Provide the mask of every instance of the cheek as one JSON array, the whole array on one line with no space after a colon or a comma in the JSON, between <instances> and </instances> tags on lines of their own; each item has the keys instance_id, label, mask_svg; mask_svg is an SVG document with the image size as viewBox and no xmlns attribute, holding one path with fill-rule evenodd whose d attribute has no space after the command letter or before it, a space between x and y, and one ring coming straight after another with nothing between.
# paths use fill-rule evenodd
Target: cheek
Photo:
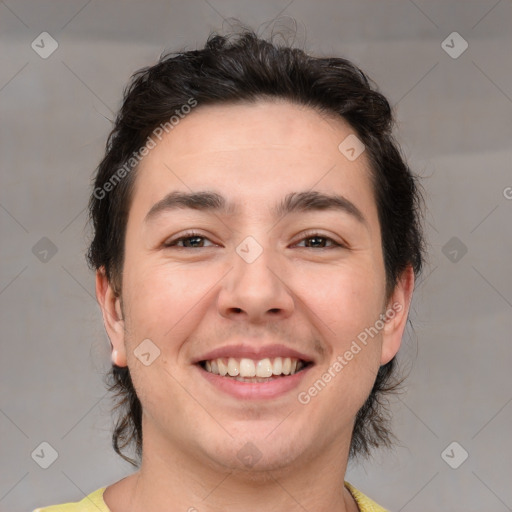
<instances>
[{"instance_id":1,"label":"cheek","mask_svg":"<svg viewBox=\"0 0 512 512\"><path fill-rule=\"evenodd\" d=\"M367 399L372 389L377 374L379 361L372 351L366 353L364 348L356 355L349 361L343 356L343 364L336 358L342 369L331 362L328 368L313 382L311 387L305 390L306 395L301 395L302 403L309 399L309 403L304 407L309 407L308 412L312 420L315 415L318 421L324 423L326 430L334 435L339 425L350 423ZM325 414L330 415L331 421L325 422Z\"/></svg>"},{"instance_id":2,"label":"cheek","mask_svg":"<svg viewBox=\"0 0 512 512\"><path fill-rule=\"evenodd\" d=\"M310 317L316 324L321 332L327 350L326 357L317 373L299 398L301 404L308 403L307 407L313 424L317 421L324 423L326 413L332 420L326 428L326 435L336 435L336 426L346 424L349 429L348 420L354 417L369 396L379 368L382 339L380 329L374 330L382 310L383 288L372 285L379 282L375 275L369 280L369 268L359 270L353 267L350 272L331 273L329 280L316 282L325 285L308 292L306 303L314 312Z\"/></svg>"},{"instance_id":3,"label":"cheek","mask_svg":"<svg viewBox=\"0 0 512 512\"><path fill-rule=\"evenodd\" d=\"M297 288L301 290L301 297L309 308L317 315L320 322L325 327L322 331L331 342L333 346L342 350L346 342L356 337L362 330L375 324L382 310L384 291L383 277L377 274L370 265L362 264L358 265L342 265L324 269L312 268L310 272L305 268Z\"/></svg>"},{"instance_id":4,"label":"cheek","mask_svg":"<svg viewBox=\"0 0 512 512\"><path fill-rule=\"evenodd\" d=\"M127 317L128 333L133 343L135 338L151 338L164 353L177 348L198 325L198 316L203 314L208 302L208 292L222 276L222 270L212 266L200 265L178 266L165 261L126 266L125 283L123 292L126 303L129 307Z\"/></svg>"},{"instance_id":5,"label":"cheek","mask_svg":"<svg viewBox=\"0 0 512 512\"><path fill-rule=\"evenodd\" d=\"M371 390L380 364L381 342L381 329L375 328L382 312L382 303L384 295L383 277L366 265L351 265L350 268L341 268L323 274L317 270L312 281L305 272L301 286L305 292L303 298L305 303L315 314L310 316L317 326L324 340L327 351L326 358L322 365L322 373L317 388L311 390L313 394L317 393L323 397L318 400L318 405L336 403L338 407L330 413L344 417L349 411L354 414L363 404ZM312 282L317 284L311 287Z\"/></svg>"}]
</instances>

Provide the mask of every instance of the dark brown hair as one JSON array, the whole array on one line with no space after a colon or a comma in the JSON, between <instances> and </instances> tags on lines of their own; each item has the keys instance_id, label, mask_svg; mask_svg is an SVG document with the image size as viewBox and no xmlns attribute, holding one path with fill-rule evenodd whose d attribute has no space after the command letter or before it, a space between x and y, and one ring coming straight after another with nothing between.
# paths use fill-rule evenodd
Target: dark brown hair
<instances>
[{"instance_id":1,"label":"dark brown hair","mask_svg":"<svg viewBox=\"0 0 512 512\"><path fill-rule=\"evenodd\" d=\"M411 266L417 276L423 265L423 242L419 188L392 135L393 117L389 103L365 73L348 60L337 57L314 57L297 48L258 37L252 30L246 28L227 37L211 33L203 49L163 54L155 65L144 68L135 73L125 91L123 103L107 142L105 155L97 170L89 206L94 233L87 257L91 268L104 270L116 293L121 293L125 233L137 163L133 157L147 142L157 128L165 123L193 98L199 106L238 102L251 102L266 98L277 98L313 108L322 113L341 117L349 123L365 146L369 160L381 231L388 298L405 268ZM392 435L389 429L385 397L397 384L397 363L395 358L380 368L371 393L356 417L349 456L369 455L371 448L390 445ZM113 433L113 447L118 454L135 466L140 464L142 453L142 407L133 386L128 368L113 365L106 381L117 402L115 408L120 413ZM138 460L130 459L122 451L133 443Z\"/></svg>"}]
</instances>

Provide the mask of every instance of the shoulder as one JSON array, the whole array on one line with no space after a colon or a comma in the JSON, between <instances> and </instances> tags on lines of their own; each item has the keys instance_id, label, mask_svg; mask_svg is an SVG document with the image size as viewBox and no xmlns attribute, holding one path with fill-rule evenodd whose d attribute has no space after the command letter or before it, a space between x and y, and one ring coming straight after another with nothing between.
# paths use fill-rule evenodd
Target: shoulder
<instances>
[{"instance_id":1,"label":"shoulder","mask_svg":"<svg viewBox=\"0 0 512 512\"><path fill-rule=\"evenodd\" d=\"M34 509L33 512L110 512L103 499L103 494L106 488L107 487L103 487L96 490L78 502L72 502L44 507Z\"/></svg>"},{"instance_id":2,"label":"shoulder","mask_svg":"<svg viewBox=\"0 0 512 512\"><path fill-rule=\"evenodd\" d=\"M388 512L388 511L376 503L365 495L363 493L347 482L345 480L345 486L353 496L361 512Z\"/></svg>"}]
</instances>

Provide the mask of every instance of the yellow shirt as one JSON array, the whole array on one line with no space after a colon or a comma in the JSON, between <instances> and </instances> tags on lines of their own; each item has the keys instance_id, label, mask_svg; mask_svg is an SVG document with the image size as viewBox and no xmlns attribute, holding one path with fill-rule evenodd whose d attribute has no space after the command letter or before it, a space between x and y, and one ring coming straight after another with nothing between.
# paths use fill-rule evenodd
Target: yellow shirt
<instances>
[{"instance_id":1,"label":"yellow shirt","mask_svg":"<svg viewBox=\"0 0 512 512\"><path fill-rule=\"evenodd\" d=\"M33 512L111 512L103 500L103 493L106 487L102 487L87 496L78 502L68 503L40 508L35 509ZM356 502L361 512L388 512L347 482L345 482L345 487L350 491Z\"/></svg>"}]
</instances>

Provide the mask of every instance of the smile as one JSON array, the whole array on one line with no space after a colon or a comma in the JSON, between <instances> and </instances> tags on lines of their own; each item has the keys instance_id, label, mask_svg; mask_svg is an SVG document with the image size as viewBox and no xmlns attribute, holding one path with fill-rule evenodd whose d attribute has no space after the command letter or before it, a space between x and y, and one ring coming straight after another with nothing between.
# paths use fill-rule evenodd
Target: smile
<instances>
[{"instance_id":1,"label":"smile","mask_svg":"<svg viewBox=\"0 0 512 512\"><path fill-rule=\"evenodd\" d=\"M314 363L291 357L277 357L258 359L227 357L218 358L200 361L196 365L202 376L216 388L223 392L240 399L264 399L275 398L288 392L299 386L300 382L309 369L313 366Z\"/></svg>"},{"instance_id":2,"label":"smile","mask_svg":"<svg viewBox=\"0 0 512 512\"><path fill-rule=\"evenodd\" d=\"M241 382L266 382L276 377L293 375L300 371L309 364L297 358L283 357L267 358L256 360L245 358L238 358L230 357L228 358L218 358L200 362L201 367L210 373L234 379Z\"/></svg>"}]
</instances>

